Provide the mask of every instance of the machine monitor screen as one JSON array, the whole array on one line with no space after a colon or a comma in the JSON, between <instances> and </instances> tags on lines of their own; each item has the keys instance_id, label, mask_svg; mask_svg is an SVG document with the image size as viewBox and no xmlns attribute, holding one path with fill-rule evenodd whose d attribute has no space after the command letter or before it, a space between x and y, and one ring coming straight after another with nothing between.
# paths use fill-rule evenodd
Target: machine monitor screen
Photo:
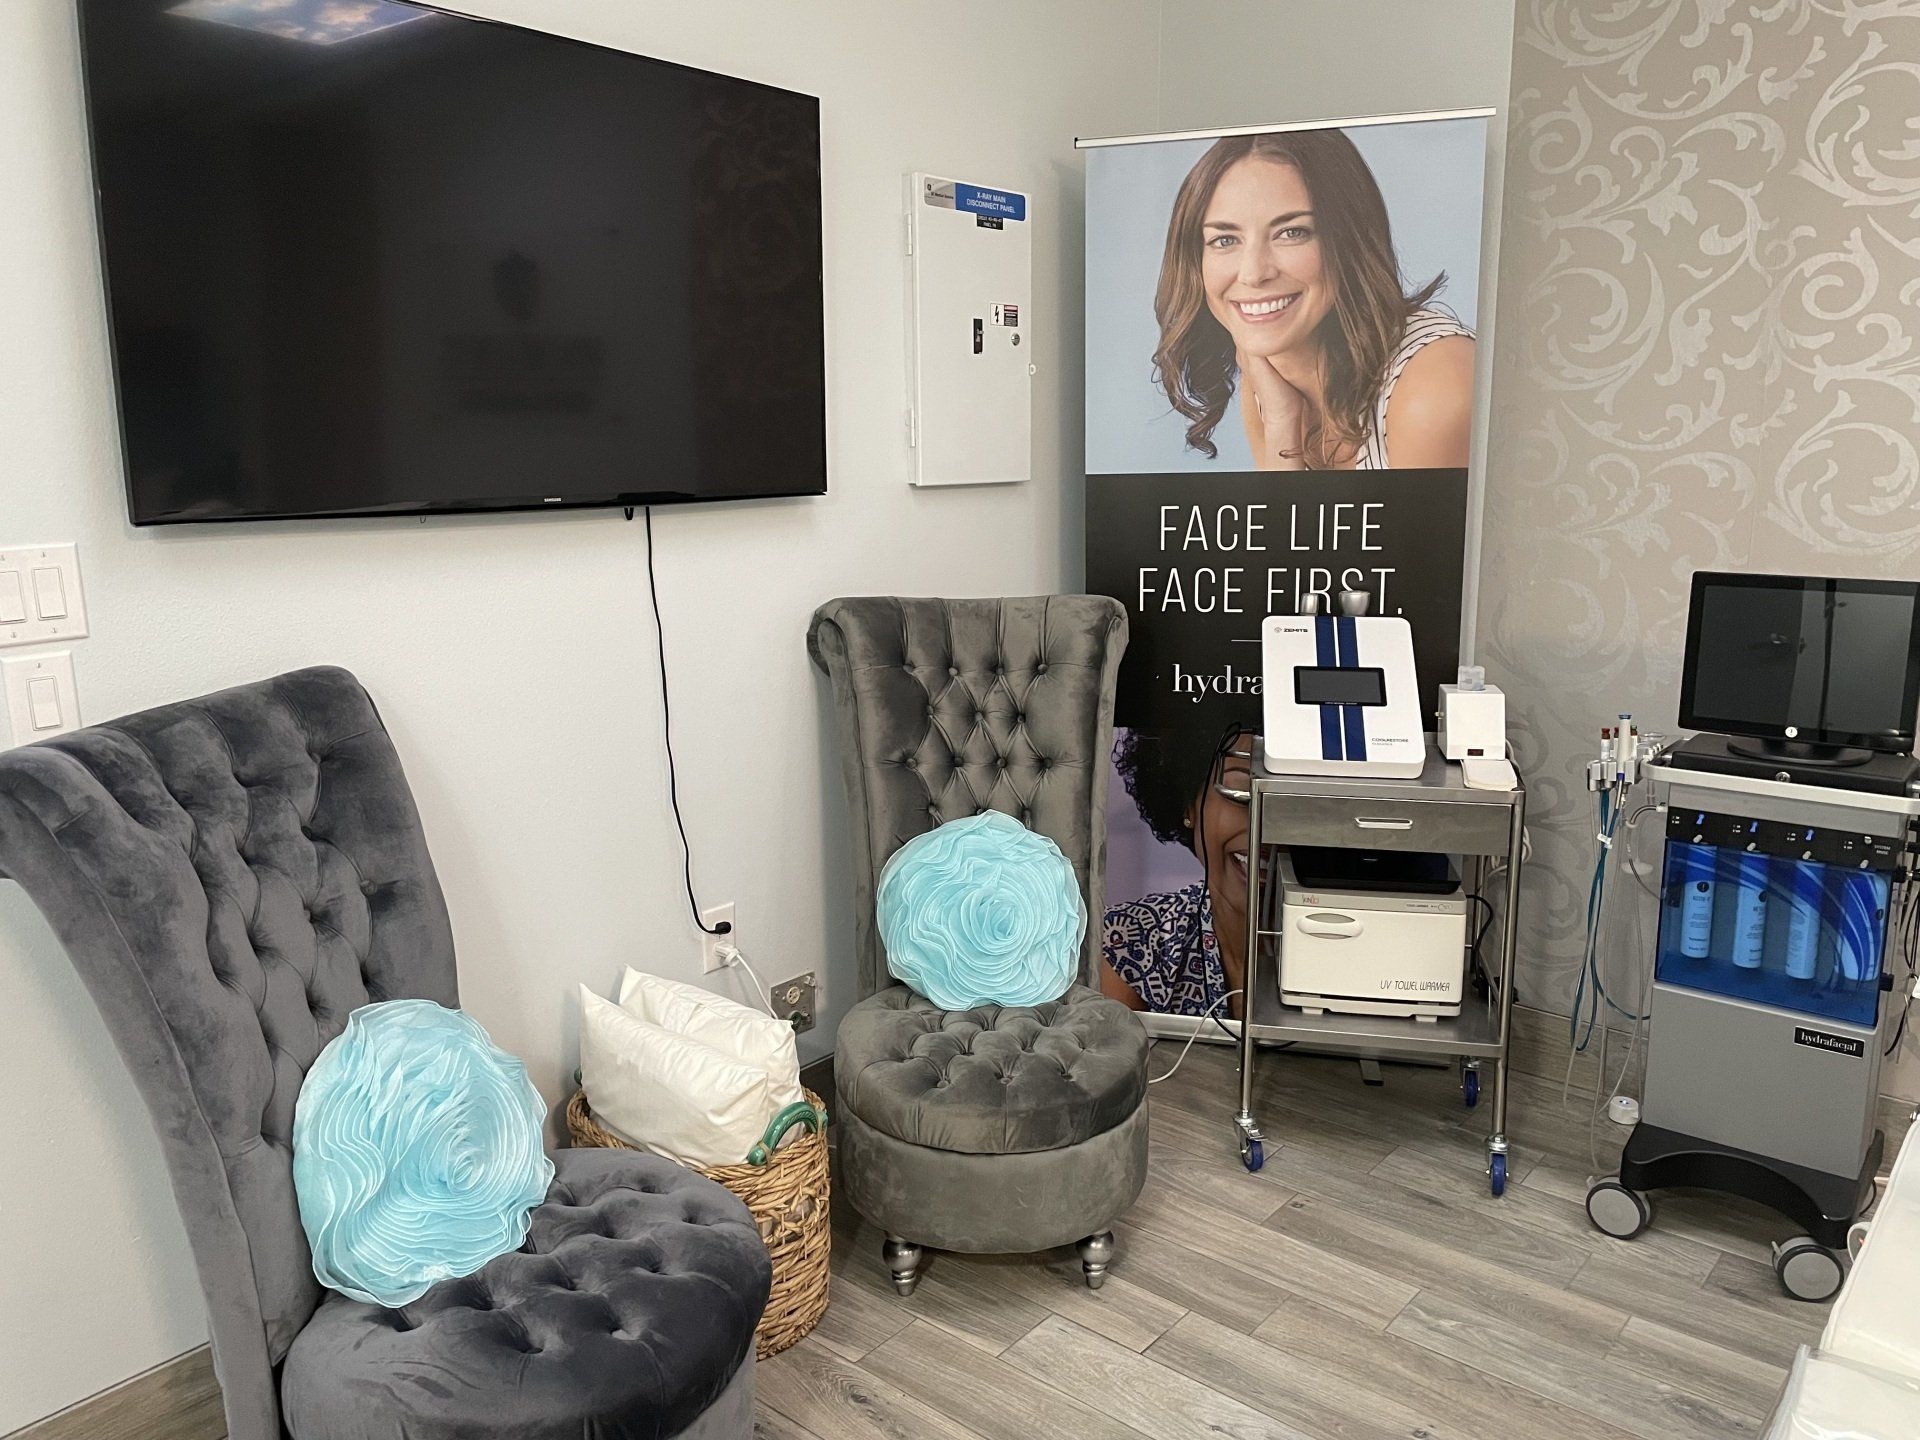
<instances>
[{"instance_id":1,"label":"machine monitor screen","mask_svg":"<svg viewBox=\"0 0 1920 1440\"><path fill-rule=\"evenodd\" d=\"M135 524L703 501L822 493L826 479L819 101L803 94L400 0L78 0L130 515ZM518 6L562 22L579 6Z\"/></svg>"},{"instance_id":2,"label":"machine monitor screen","mask_svg":"<svg viewBox=\"0 0 1920 1440\"><path fill-rule=\"evenodd\" d=\"M1920 587L1911 582L1793 577L1700 572L1693 577L1680 705L1680 725L1691 729L1817 745L1862 747L1899 753L1912 750L1920 686Z\"/></svg>"},{"instance_id":3,"label":"machine monitor screen","mask_svg":"<svg viewBox=\"0 0 1920 1440\"><path fill-rule=\"evenodd\" d=\"M1298 667L1294 670L1296 703L1303 705L1341 705L1380 706L1386 703L1384 671L1377 667Z\"/></svg>"}]
</instances>

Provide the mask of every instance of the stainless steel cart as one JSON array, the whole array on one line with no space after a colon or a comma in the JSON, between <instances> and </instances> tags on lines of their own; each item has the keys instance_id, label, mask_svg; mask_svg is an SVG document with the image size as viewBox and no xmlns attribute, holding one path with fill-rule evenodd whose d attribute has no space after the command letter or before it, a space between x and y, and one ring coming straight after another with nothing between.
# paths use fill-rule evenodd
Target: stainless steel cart
<instances>
[{"instance_id":1,"label":"stainless steel cart","mask_svg":"<svg viewBox=\"0 0 1920 1440\"><path fill-rule=\"evenodd\" d=\"M1392 780L1283 775L1270 772L1256 743L1250 782L1250 857L1244 1015L1240 1036L1240 1108L1235 1120L1243 1163L1257 1171L1264 1161L1264 1136L1253 1113L1254 1064L1259 1042L1288 1043L1376 1063L1382 1058L1458 1057L1462 1062L1463 1103L1478 1105L1483 1063L1491 1061L1492 1083L1488 1176L1495 1197L1505 1190L1508 1163L1507 1068L1523 857L1525 793L1469 789L1458 765L1444 761L1430 743L1428 763L1418 779ZM1493 859L1506 866L1505 903L1496 913L1500 938L1498 971L1489 975L1484 1003L1468 997L1458 1017L1428 1020L1333 1013L1311 1014L1280 1004L1276 950L1281 940L1278 891L1268 872L1269 848L1293 846L1341 847L1447 853L1461 857L1470 893L1483 893ZM1481 928L1469 915L1469 944Z\"/></svg>"}]
</instances>

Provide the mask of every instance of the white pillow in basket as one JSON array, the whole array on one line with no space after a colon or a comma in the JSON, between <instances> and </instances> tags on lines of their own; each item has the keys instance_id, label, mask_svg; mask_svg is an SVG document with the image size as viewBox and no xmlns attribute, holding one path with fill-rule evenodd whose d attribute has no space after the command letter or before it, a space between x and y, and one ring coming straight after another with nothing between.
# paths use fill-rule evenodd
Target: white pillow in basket
<instances>
[{"instance_id":1,"label":"white pillow in basket","mask_svg":"<svg viewBox=\"0 0 1920 1440\"><path fill-rule=\"evenodd\" d=\"M626 967L619 993L619 1005L636 1017L701 1042L767 1072L774 1111L805 1099L800 1083L795 1032L788 1023L696 986L669 980Z\"/></svg>"},{"instance_id":2,"label":"white pillow in basket","mask_svg":"<svg viewBox=\"0 0 1920 1440\"><path fill-rule=\"evenodd\" d=\"M741 1165L761 1139L777 1107L771 1100L768 1072L699 1040L654 1024L582 986L581 1067L583 1089L596 1120L631 1144L687 1166Z\"/></svg>"}]
</instances>

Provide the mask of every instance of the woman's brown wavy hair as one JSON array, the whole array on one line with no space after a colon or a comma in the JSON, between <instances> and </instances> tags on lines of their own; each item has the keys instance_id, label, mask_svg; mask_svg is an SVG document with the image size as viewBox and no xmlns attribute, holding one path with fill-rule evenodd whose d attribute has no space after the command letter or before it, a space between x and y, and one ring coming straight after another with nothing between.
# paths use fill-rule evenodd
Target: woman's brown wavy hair
<instances>
[{"instance_id":1,"label":"woman's brown wavy hair","mask_svg":"<svg viewBox=\"0 0 1920 1440\"><path fill-rule=\"evenodd\" d=\"M1154 307L1162 338L1154 356L1155 376L1175 410L1188 420L1187 445L1215 459L1218 449L1210 437L1230 405L1237 373L1233 341L1209 309L1202 274L1204 216L1220 178L1237 161L1255 156L1297 168L1308 191L1334 302L1321 326L1324 408L1309 424L1304 443L1309 468L1327 468L1330 456L1365 444L1385 372L1411 313L1427 303L1446 283L1444 273L1411 295L1405 291L1392 242L1388 212L1377 182L1355 145L1342 131L1330 128L1223 138L1210 148L1183 181L1171 213Z\"/></svg>"}]
</instances>

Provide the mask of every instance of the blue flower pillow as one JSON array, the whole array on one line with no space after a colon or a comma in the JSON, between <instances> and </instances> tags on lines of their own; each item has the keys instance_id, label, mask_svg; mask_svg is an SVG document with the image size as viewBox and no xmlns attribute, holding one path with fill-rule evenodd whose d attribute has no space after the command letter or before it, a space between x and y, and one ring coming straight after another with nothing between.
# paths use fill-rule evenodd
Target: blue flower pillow
<instances>
[{"instance_id":1,"label":"blue flower pillow","mask_svg":"<svg viewBox=\"0 0 1920 1440\"><path fill-rule=\"evenodd\" d=\"M302 1084L293 1121L293 1173L299 1210L319 1282L354 1299L392 1308L411 1302L440 1280L468 1275L525 1241L533 1208L543 1202L555 1170L543 1147L545 1107L521 1062L493 1046L483 1028L469 1016L423 999L364 1005L351 1014L343 1031L323 1049Z\"/></svg>"},{"instance_id":2,"label":"blue flower pillow","mask_svg":"<svg viewBox=\"0 0 1920 1440\"><path fill-rule=\"evenodd\" d=\"M981 1005L1030 1006L1058 999L1075 981L1087 925L1086 908L1070 862L1053 842L1000 811L991 810L942 825L901 845L883 868L876 896L878 923L892 975L943 1009L962 1010Z\"/></svg>"}]
</instances>

